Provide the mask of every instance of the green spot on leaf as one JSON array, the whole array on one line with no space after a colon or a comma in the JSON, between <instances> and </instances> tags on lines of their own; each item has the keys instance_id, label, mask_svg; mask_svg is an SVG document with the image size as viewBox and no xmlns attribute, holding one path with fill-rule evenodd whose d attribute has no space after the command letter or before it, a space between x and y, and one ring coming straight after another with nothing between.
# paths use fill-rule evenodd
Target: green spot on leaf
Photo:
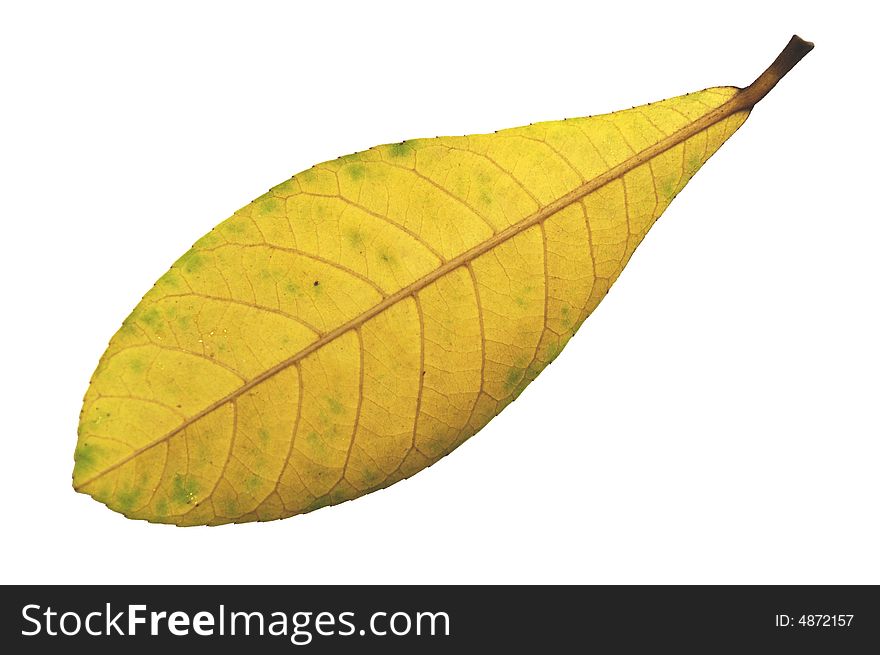
<instances>
[{"instance_id":1,"label":"green spot on leaf","mask_svg":"<svg viewBox=\"0 0 880 655\"><path fill-rule=\"evenodd\" d=\"M569 329L572 325L571 309L569 305L563 305L561 309L561 319L562 324L565 329Z\"/></svg>"},{"instance_id":2,"label":"green spot on leaf","mask_svg":"<svg viewBox=\"0 0 880 655\"><path fill-rule=\"evenodd\" d=\"M223 225L229 233L239 235L243 233L245 229L243 222L236 217L234 217L227 220Z\"/></svg>"},{"instance_id":3,"label":"green spot on leaf","mask_svg":"<svg viewBox=\"0 0 880 655\"><path fill-rule=\"evenodd\" d=\"M188 251L175 262L174 266L181 268L188 273L193 273L199 270L203 265L203 257L193 248Z\"/></svg>"},{"instance_id":4,"label":"green spot on leaf","mask_svg":"<svg viewBox=\"0 0 880 655\"><path fill-rule=\"evenodd\" d=\"M376 469L371 467L366 469L363 473L363 477L364 481L367 485L371 485L375 484L380 481L381 477L380 472Z\"/></svg>"},{"instance_id":5,"label":"green spot on leaf","mask_svg":"<svg viewBox=\"0 0 880 655\"><path fill-rule=\"evenodd\" d=\"M310 450L320 454L324 453L327 450L323 438L315 431L309 431L306 435L306 442Z\"/></svg>"},{"instance_id":6,"label":"green spot on leaf","mask_svg":"<svg viewBox=\"0 0 880 655\"><path fill-rule=\"evenodd\" d=\"M390 144L388 148L391 157L398 158L404 157L408 155L412 151L412 147L406 142Z\"/></svg>"},{"instance_id":7,"label":"green spot on leaf","mask_svg":"<svg viewBox=\"0 0 880 655\"><path fill-rule=\"evenodd\" d=\"M270 197L258 203L258 209L261 214L266 214L270 213L274 211L278 208L279 204L277 199L273 197Z\"/></svg>"},{"instance_id":8,"label":"green spot on leaf","mask_svg":"<svg viewBox=\"0 0 880 655\"><path fill-rule=\"evenodd\" d=\"M524 372L522 368L511 368L508 372L505 381L505 389L509 391L513 389L520 381Z\"/></svg>"},{"instance_id":9,"label":"green spot on leaf","mask_svg":"<svg viewBox=\"0 0 880 655\"><path fill-rule=\"evenodd\" d=\"M180 277L176 270L170 268L157 282L157 286L164 286L172 289L176 289L180 287Z\"/></svg>"},{"instance_id":10,"label":"green spot on leaf","mask_svg":"<svg viewBox=\"0 0 880 655\"><path fill-rule=\"evenodd\" d=\"M120 509L124 512L127 512L134 508L134 505L141 496L142 490L130 488L118 492L118 500Z\"/></svg>"},{"instance_id":11,"label":"green spot on leaf","mask_svg":"<svg viewBox=\"0 0 880 655\"><path fill-rule=\"evenodd\" d=\"M186 504L190 505L194 503L199 489L197 482L188 476L176 474L173 480L171 497L177 504Z\"/></svg>"},{"instance_id":12,"label":"green spot on leaf","mask_svg":"<svg viewBox=\"0 0 880 655\"><path fill-rule=\"evenodd\" d=\"M342 413L344 409L343 405L335 398L331 397L327 397L327 402L331 412L336 415L338 415Z\"/></svg>"},{"instance_id":13,"label":"green spot on leaf","mask_svg":"<svg viewBox=\"0 0 880 655\"><path fill-rule=\"evenodd\" d=\"M240 513L239 508L240 508L239 503L237 498L230 498L225 500L223 504L224 514L227 516L235 516Z\"/></svg>"},{"instance_id":14,"label":"green spot on leaf","mask_svg":"<svg viewBox=\"0 0 880 655\"><path fill-rule=\"evenodd\" d=\"M380 260L390 266L395 265L397 261L395 256L389 251L383 247L379 251L379 256Z\"/></svg>"},{"instance_id":15,"label":"green spot on leaf","mask_svg":"<svg viewBox=\"0 0 880 655\"><path fill-rule=\"evenodd\" d=\"M96 455L98 454L99 448L87 442L83 442L76 450L74 455L76 472L80 472L91 467L94 463Z\"/></svg>"},{"instance_id":16,"label":"green spot on leaf","mask_svg":"<svg viewBox=\"0 0 880 655\"><path fill-rule=\"evenodd\" d=\"M142 312L140 316L140 320L144 323L151 327L155 327L159 322L161 318L160 312L154 307L152 307Z\"/></svg>"}]
</instances>

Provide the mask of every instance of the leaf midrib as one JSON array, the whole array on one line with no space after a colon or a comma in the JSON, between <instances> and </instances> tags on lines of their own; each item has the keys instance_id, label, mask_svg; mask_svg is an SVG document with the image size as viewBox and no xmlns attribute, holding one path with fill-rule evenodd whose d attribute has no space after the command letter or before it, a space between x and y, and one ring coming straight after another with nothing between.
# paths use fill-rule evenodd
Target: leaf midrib
<instances>
[{"instance_id":1,"label":"leaf midrib","mask_svg":"<svg viewBox=\"0 0 880 655\"><path fill-rule=\"evenodd\" d=\"M747 89L740 89L731 99L665 138L633 155L605 172L583 183L568 193L461 254L443 263L431 272L407 286L385 297L374 306L319 338L292 356L278 363L187 419L167 433L134 451L75 487L78 491L149 450L170 439L217 409L241 396L271 377L297 363L347 332L358 328L390 307L414 295L432 283L562 210L602 187L621 178L630 171L738 112L750 109L759 98L753 98Z\"/></svg>"}]
</instances>

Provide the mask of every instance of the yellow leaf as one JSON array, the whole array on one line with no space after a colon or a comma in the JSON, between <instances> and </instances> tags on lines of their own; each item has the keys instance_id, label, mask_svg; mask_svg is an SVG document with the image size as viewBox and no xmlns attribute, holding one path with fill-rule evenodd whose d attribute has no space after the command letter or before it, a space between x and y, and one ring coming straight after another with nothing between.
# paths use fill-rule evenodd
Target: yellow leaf
<instances>
[{"instance_id":1,"label":"yellow leaf","mask_svg":"<svg viewBox=\"0 0 880 655\"><path fill-rule=\"evenodd\" d=\"M774 64L748 88L718 87L607 115L548 122L481 135L412 140L378 147L316 166L273 188L200 239L147 293L111 341L94 374L84 401L75 456L74 487L132 518L187 525L278 519L348 500L410 476L456 448L512 401L559 352L604 296L650 227L703 163L743 124L750 110L812 46L795 36Z\"/></svg>"}]
</instances>

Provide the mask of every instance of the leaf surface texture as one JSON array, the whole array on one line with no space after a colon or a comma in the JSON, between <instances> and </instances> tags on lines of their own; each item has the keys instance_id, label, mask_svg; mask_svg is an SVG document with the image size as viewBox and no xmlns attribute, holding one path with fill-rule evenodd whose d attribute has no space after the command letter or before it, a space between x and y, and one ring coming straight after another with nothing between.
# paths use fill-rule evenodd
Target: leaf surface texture
<instances>
[{"instance_id":1,"label":"leaf surface texture","mask_svg":"<svg viewBox=\"0 0 880 655\"><path fill-rule=\"evenodd\" d=\"M75 457L74 486L129 517L186 525L278 519L347 500L407 478L450 452L500 412L553 360L603 297L649 229L691 177L748 117L745 108L702 126L700 122L740 92L734 87L718 87L607 115L547 122L481 135L414 140L377 147L316 166L273 188L202 237L147 293L111 341L94 374L84 402Z\"/></svg>"}]
</instances>

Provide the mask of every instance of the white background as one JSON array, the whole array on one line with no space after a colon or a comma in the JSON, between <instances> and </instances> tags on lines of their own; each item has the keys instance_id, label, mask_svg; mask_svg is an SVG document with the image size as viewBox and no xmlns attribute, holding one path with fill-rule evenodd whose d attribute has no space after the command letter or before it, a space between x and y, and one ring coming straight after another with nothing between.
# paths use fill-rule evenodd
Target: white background
<instances>
[{"instance_id":1,"label":"white background","mask_svg":"<svg viewBox=\"0 0 880 655\"><path fill-rule=\"evenodd\" d=\"M878 261L876 52L868 3L561 3L544 0L533 3L220 3L6 3L0 14L2 253L2 582L141 583L541 582L635 583L880 583L878 376ZM107 341L143 293L200 235L266 189L317 162L401 138L481 132L538 121L610 111L710 86L749 83L796 32L818 44L677 198L641 247L612 291L556 362L490 426L439 464L392 488L337 507L273 523L186 529L130 521L70 488L80 398Z\"/></svg>"}]
</instances>

